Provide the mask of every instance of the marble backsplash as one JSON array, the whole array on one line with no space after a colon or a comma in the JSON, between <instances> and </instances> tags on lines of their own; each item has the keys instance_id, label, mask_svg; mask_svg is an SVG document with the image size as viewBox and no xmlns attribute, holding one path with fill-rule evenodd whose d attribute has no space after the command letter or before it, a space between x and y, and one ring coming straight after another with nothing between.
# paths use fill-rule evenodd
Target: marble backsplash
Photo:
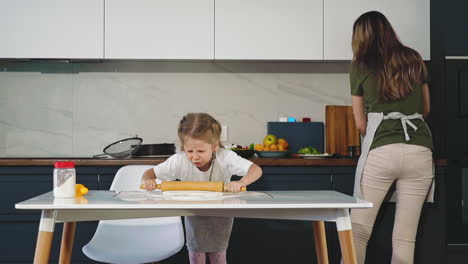
<instances>
[{"instance_id":1,"label":"marble backsplash","mask_svg":"<svg viewBox=\"0 0 468 264\"><path fill-rule=\"evenodd\" d=\"M248 144L261 142L266 133L266 121L277 121L280 116L287 116L299 118L309 117L314 121L325 121L325 105L350 105L349 81L347 73L305 72L191 72L187 71L125 72L115 72L43 73L31 71L0 72L0 157L84 157L102 153L102 149L107 145L117 140L137 135L143 138L145 143L178 143L176 131L178 123L182 116L188 112L206 112L211 114L228 128L228 139L226 143Z\"/></svg>"}]
</instances>

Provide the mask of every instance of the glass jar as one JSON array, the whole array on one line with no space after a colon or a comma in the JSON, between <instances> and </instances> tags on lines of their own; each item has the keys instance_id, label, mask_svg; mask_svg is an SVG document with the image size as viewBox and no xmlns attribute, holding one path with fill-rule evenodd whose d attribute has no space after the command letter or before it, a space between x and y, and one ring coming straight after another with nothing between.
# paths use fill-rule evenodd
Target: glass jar
<instances>
[{"instance_id":1,"label":"glass jar","mask_svg":"<svg viewBox=\"0 0 468 264\"><path fill-rule=\"evenodd\" d=\"M71 198L75 197L75 189L76 179L75 162L54 162L53 183L53 189L54 197L59 198Z\"/></svg>"}]
</instances>

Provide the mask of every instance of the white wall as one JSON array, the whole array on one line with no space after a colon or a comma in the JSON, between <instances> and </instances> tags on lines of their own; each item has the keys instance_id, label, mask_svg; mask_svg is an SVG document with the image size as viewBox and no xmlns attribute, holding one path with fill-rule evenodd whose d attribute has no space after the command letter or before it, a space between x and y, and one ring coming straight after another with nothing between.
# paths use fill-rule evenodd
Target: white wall
<instances>
[{"instance_id":1,"label":"white wall","mask_svg":"<svg viewBox=\"0 0 468 264\"><path fill-rule=\"evenodd\" d=\"M266 133L266 121L277 121L279 116L285 115L299 118L311 117L313 121L325 121L325 105L350 105L348 74L344 73L246 73L224 72L163 72L133 73L91 72L69 73L9 72L0 72L0 157L29 157L90 156L101 153L105 145L120 139L137 135L143 138L145 143L178 143L176 133L177 125L181 117L188 112L208 112L228 127L228 142L244 145L261 142Z\"/></svg>"}]
</instances>

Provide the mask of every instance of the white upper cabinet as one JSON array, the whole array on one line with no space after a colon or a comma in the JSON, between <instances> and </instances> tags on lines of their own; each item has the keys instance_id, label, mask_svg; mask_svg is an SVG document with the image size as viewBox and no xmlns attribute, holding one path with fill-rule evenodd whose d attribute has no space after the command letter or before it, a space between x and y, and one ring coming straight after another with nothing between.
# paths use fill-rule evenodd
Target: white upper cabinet
<instances>
[{"instance_id":1,"label":"white upper cabinet","mask_svg":"<svg viewBox=\"0 0 468 264\"><path fill-rule=\"evenodd\" d=\"M105 11L105 59L214 59L214 0L125 0L111 0L106 2Z\"/></svg>"},{"instance_id":2,"label":"white upper cabinet","mask_svg":"<svg viewBox=\"0 0 468 264\"><path fill-rule=\"evenodd\" d=\"M103 58L103 34L104 4L103 0L86 0L74 1L52 0L5 0L0 2L0 34L2 41L0 41L0 58L83 58L88 59Z\"/></svg>"},{"instance_id":3,"label":"white upper cabinet","mask_svg":"<svg viewBox=\"0 0 468 264\"><path fill-rule=\"evenodd\" d=\"M215 59L238 60L323 60L323 0L236 0L215 0Z\"/></svg>"},{"instance_id":4,"label":"white upper cabinet","mask_svg":"<svg viewBox=\"0 0 468 264\"><path fill-rule=\"evenodd\" d=\"M392 25L403 44L416 50L420 53L424 60L430 60L430 0L369 0L324 0L324 60L352 60L351 40L353 23L363 13L374 10L379 11L385 15Z\"/></svg>"},{"instance_id":5,"label":"white upper cabinet","mask_svg":"<svg viewBox=\"0 0 468 264\"><path fill-rule=\"evenodd\" d=\"M404 45L416 49L426 61L430 59L430 0L287 0L132 0L84 0L74 1L52 0L0 0L0 58L79 59L151 59L174 60L352 60L351 39L353 22L364 12L375 10L382 12L391 22Z\"/></svg>"}]
</instances>

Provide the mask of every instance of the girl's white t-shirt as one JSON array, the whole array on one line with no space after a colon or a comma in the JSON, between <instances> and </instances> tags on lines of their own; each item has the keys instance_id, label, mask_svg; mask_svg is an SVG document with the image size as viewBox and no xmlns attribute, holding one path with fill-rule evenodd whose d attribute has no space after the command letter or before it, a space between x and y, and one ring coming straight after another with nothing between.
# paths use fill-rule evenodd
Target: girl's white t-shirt
<instances>
[{"instance_id":1,"label":"girl's white t-shirt","mask_svg":"<svg viewBox=\"0 0 468 264\"><path fill-rule=\"evenodd\" d=\"M163 162L153 167L157 178L163 181L181 180L182 181L210 181L210 171L218 167L221 171L221 175L216 172L217 180L221 180L226 183L230 182L232 175L243 176L247 174L248 170L252 164L252 162L239 156L234 152L221 147L216 153L216 157L209 170L202 172L190 161L184 152L179 152L173 155ZM219 179L220 176L224 179Z\"/></svg>"}]
</instances>

